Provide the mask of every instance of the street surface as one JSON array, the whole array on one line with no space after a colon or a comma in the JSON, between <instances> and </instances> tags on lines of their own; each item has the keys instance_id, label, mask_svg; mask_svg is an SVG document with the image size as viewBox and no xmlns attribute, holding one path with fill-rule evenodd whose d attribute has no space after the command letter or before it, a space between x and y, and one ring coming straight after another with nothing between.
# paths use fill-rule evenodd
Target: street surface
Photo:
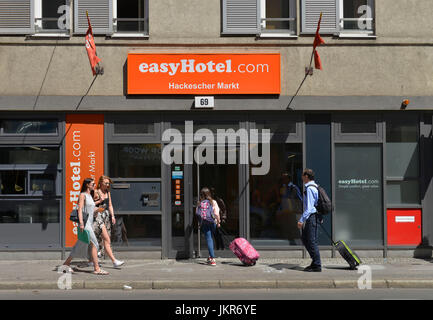
<instances>
[{"instance_id":1,"label":"street surface","mask_svg":"<svg viewBox=\"0 0 433 320\"><path fill-rule=\"evenodd\" d=\"M76 290L0 290L0 300L116 300L209 300L216 301L239 300L249 301L258 300L401 300L433 300L433 289L374 289L370 290L348 289L225 289L213 289L209 290L197 289L137 290Z\"/></svg>"}]
</instances>

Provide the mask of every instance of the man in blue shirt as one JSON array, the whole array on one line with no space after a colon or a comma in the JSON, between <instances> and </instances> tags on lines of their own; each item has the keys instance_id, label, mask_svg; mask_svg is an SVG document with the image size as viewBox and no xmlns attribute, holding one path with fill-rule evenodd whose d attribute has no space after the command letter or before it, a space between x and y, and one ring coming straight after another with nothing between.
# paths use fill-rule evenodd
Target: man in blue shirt
<instances>
[{"instance_id":1,"label":"man in blue shirt","mask_svg":"<svg viewBox=\"0 0 433 320\"><path fill-rule=\"evenodd\" d=\"M320 254L318 246L318 223L321 223L317 213L316 207L318 200L318 192L317 185L314 180L314 172L310 169L305 169L302 175L302 179L305 186L304 199L303 197L304 211L298 223L298 227L301 231L302 235L301 234L302 241L312 260L311 265L305 268L304 271L311 272L321 272L321 263Z\"/></svg>"}]
</instances>

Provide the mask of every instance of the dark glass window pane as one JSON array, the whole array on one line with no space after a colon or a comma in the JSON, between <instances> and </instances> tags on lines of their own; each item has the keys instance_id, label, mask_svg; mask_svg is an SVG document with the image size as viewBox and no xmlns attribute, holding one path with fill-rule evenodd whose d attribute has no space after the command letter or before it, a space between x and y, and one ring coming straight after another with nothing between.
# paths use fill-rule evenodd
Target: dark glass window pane
<instances>
[{"instance_id":1,"label":"dark glass window pane","mask_svg":"<svg viewBox=\"0 0 433 320\"><path fill-rule=\"evenodd\" d=\"M22 120L1 120L1 126L5 134L57 134L58 125L57 121L44 121Z\"/></svg>"},{"instance_id":2,"label":"dark glass window pane","mask_svg":"<svg viewBox=\"0 0 433 320\"><path fill-rule=\"evenodd\" d=\"M193 133L200 129L208 129L212 131L213 133L217 133L218 128L219 129L224 130L232 129L236 131L235 132L239 129L239 123L235 123L232 121L222 121L216 120L211 122L209 121L193 121L192 126L193 124ZM171 124L171 128L178 129L181 133L185 133L185 121L172 121ZM188 121L190 120L185 120Z\"/></svg>"},{"instance_id":3,"label":"dark glass window pane","mask_svg":"<svg viewBox=\"0 0 433 320\"><path fill-rule=\"evenodd\" d=\"M54 174L31 174L30 177L30 189L32 193L41 193L45 195L51 195L55 194L55 178L56 178Z\"/></svg>"},{"instance_id":4,"label":"dark glass window pane","mask_svg":"<svg viewBox=\"0 0 433 320\"><path fill-rule=\"evenodd\" d=\"M116 217L116 227L114 232L112 235L112 242L114 246L161 246L161 215L120 215Z\"/></svg>"},{"instance_id":5,"label":"dark glass window pane","mask_svg":"<svg viewBox=\"0 0 433 320\"><path fill-rule=\"evenodd\" d=\"M34 146L30 147L8 147L0 148L0 164L38 164L57 165L59 162L59 149L51 147L41 147Z\"/></svg>"},{"instance_id":6,"label":"dark glass window pane","mask_svg":"<svg viewBox=\"0 0 433 320\"><path fill-rule=\"evenodd\" d=\"M290 16L289 5L289 1L285 0L266 0L266 18L289 18ZM276 29L285 30L290 29L290 21L266 21L266 29L274 30Z\"/></svg>"},{"instance_id":7,"label":"dark glass window pane","mask_svg":"<svg viewBox=\"0 0 433 320\"><path fill-rule=\"evenodd\" d=\"M325 190L330 198L332 196L332 180L331 169L332 165L331 158L331 118L329 115L319 114L315 115L311 114L306 116L305 133L305 141L306 167L312 169L315 173L315 181L321 185ZM322 226L328 234L332 234L332 216L328 215L324 220ZM319 245L329 245L329 240L324 231L319 228L319 236L318 241Z\"/></svg>"},{"instance_id":8,"label":"dark glass window pane","mask_svg":"<svg viewBox=\"0 0 433 320\"><path fill-rule=\"evenodd\" d=\"M161 178L161 144L112 144L108 146L109 170L111 178L123 177L122 178Z\"/></svg>"},{"instance_id":9,"label":"dark glass window pane","mask_svg":"<svg viewBox=\"0 0 433 320\"><path fill-rule=\"evenodd\" d=\"M418 130L418 124L415 122L397 123L399 122L394 123L390 121L386 123L387 142L406 143L405 142L411 143L409 142L418 142L419 137Z\"/></svg>"},{"instance_id":10,"label":"dark glass window pane","mask_svg":"<svg viewBox=\"0 0 433 320\"><path fill-rule=\"evenodd\" d=\"M58 13L59 9L59 7L66 4L66 0L43 0L42 3L42 28L45 29L51 29L55 30L59 29L58 24L58 19L64 14L64 10L59 11L62 13ZM51 20L54 19L56 20Z\"/></svg>"},{"instance_id":11,"label":"dark glass window pane","mask_svg":"<svg viewBox=\"0 0 433 320\"><path fill-rule=\"evenodd\" d=\"M257 245L302 245L299 232L297 228L297 222L302 212L302 201L298 197L298 189L302 198L302 144L280 144L274 143L270 145L270 170L268 174L261 176L250 175L249 181L250 189L250 232L253 243ZM297 187L294 187L288 182L292 182Z\"/></svg>"},{"instance_id":12,"label":"dark glass window pane","mask_svg":"<svg viewBox=\"0 0 433 320\"><path fill-rule=\"evenodd\" d=\"M256 129L260 130L265 129L270 129L271 134L275 134L279 135L286 134L295 134L296 132L296 122L290 121L284 121L268 120L265 120L261 121L256 121Z\"/></svg>"},{"instance_id":13,"label":"dark glass window pane","mask_svg":"<svg viewBox=\"0 0 433 320\"><path fill-rule=\"evenodd\" d=\"M376 133L376 121L358 122L349 121L345 121L341 123L341 133Z\"/></svg>"},{"instance_id":14,"label":"dark glass window pane","mask_svg":"<svg viewBox=\"0 0 433 320\"><path fill-rule=\"evenodd\" d=\"M344 18L359 18L363 15L363 11L361 14L358 14L358 8L364 5L367 5L367 0L344 0L343 4ZM359 30L358 21L344 21L344 29L353 30Z\"/></svg>"},{"instance_id":15,"label":"dark glass window pane","mask_svg":"<svg viewBox=\"0 0 433 320\"><path fill-rule=\"evenodd\" d=\"M418 180L412 180L408 181L387 181L387 200L388 204L398 205L403 204L420 204L419 188L419 184Z\"/></svg>"},{"instance_id":16,"label":"dark glass window pane","mask_svg":"<svg viewBox=\"0 0 433 320\"><path fill-rule=\"evenodd\" d=\"M418 144L419 136L417 123L408 121L408 123L395 123L387 122L386 126L387 128L387 139L386 143L387 153L386 155L387 159L387 176L390 177L417 178L419 175L419 148Z\"/></svg>"},{"instance_id":17,"label":"dark glass window pane","mask_svg":"<svg viewBox=\"0 0 433 320\"><path fill-rule=\"evenodd\" d=\"M4 195L9 194L26 194L26 189L27 171L17 171L0 171L0 181L1 187L0 194Z\"/></svg>"},{"instance_id":18,"label":"dark glass window pane","mask_svg":"<svg viewBox=\"0 0 433 320\"><path fill-rule=\"evenodd\" d=\"M145 0L131 0L129 1L117 1L117 31L124 32L143 32L145 27L144 14L144 10Z\"/></svg>"},{"instance_id":19,"label":"dark glass window pane","mask_svg":"<svg viewBox=\"0 0 433 320\"><path fill-rule=\"evenodd\" d=\"M28 223L32 224L41 223L43 228L47 223L59 223L60 219L59 203L56 201L15 201L3 200L0 209L0 223Z\"/></svg>"},{"instance_id":20,"label":"dark glass window pane","mask_svg":"<svg viewBox=\"0 0 433 320\"><path fill-rule=\"evenodd\" d=\"M140 122L140 120L135 121L131 120L131 121L114 122L114 133L117 134L153 134L155 130L154 122L150 123Z\"/></svg>"}]
</instances>

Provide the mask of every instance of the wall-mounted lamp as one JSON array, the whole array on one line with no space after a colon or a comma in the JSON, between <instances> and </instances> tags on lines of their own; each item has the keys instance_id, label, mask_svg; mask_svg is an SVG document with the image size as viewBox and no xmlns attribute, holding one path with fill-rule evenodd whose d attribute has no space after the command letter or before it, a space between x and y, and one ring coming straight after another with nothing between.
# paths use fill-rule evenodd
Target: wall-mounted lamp
<instances>
[{"instance_id":1,"label":"wall-mounted lamp","mask_svg":"<svg viewBox=\"0 0 433 320\"><path fill-rule=\"evenodd\" d=\"M410 100L406 99L404 100L403 100L401 105L400 110L405 110L408 105L410 104Z\"/></svg>"}]
</instances>

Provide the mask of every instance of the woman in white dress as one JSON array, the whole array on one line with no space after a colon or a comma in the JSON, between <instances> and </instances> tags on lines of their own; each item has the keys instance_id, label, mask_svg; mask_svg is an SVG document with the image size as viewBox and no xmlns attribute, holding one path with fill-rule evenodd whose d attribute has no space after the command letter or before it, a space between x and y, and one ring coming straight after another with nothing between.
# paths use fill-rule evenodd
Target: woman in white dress
<instances>
[{"instance_id":1,"label":"woman in white dress","mask_svg":"<svg viewBox=\"0 0 433 320\"><path fill-rule=\"evenodd\" d=\"M83 182L79 199L78 206L79 227L81 231L88 230L90 237L90 242L88 244L78 239L72 250L70 255L66 260L63 265L68 266L68 271L73 273L73 270L69 267L73 258L90 259L93 263L94 271L93 273L97 275L108 275L108 272L99 268L97 253L99 248L97 239L93 230L93 224L94 214L100 210L95 205L92 194L94 191L95 185L94 180L90 178L86 178ZM84 226L83 219L83 209L89 215Z\"/></svg>"}]
</instances>

